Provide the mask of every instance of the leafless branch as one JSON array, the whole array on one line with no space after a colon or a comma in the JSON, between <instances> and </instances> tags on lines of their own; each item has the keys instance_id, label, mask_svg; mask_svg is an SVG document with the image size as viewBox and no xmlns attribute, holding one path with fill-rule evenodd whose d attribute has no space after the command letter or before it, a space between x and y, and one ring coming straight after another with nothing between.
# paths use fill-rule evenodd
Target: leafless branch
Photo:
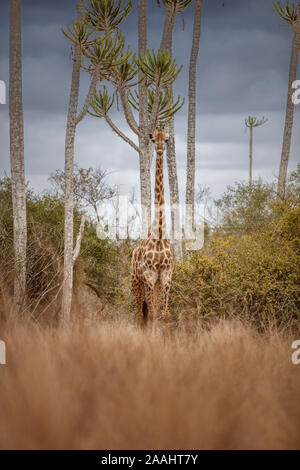
<instances>
[{"instance_id":1,"label":"leafless branch","mask_svg":"<svg viewBox=\"0 0 300 470\"><path fill-rule=\"evenodd\" d=\"M128 137L115 125L108 115L105 116L106 121L114 132L126 142L135 150L139 153L140 150L139 149L137 145Z\"/></svg>"},{"instance_id":2,"label":"leafless branch","mask_svg":"<svg viewBox=\"0 0 300 470\"><path fill-rule=\"evenodd\" d=\"M85 214L83 214L81 220L80 228L77 237L76 244L73 255L73 264L75 263L79 255L81 246L82 239L84 231L85 222L86 218Z\"/></svg>"}]
</instances>

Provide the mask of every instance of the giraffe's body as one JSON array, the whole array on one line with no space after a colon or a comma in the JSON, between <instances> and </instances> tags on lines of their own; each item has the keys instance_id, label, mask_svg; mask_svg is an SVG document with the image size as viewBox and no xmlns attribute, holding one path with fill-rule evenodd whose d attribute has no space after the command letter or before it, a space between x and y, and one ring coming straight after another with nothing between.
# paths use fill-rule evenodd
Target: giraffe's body
<instances>
[{"instance_id":1,"label":"giraffe's body","mask_svg":"<svg viewBox=\"0 0 300 470\"><path fill-rule=\"evenodd\" d=\"M139 322L144 325L148 321L153 324L157 317L161 302L163 303L163 317L167 323L169 319L169 312L168 305L171 282L173 270L173 257L169 238L166 231L163 172L163 155L165 148L166 138L164 128L156 129L153 141L155 145L157 155L156 160L155 189L155 214L153 222L149 230L147 239L142 241L140 245L134 250L132 260L132 289L135 296L137 305Z\"/></svg>"}]
</instances>

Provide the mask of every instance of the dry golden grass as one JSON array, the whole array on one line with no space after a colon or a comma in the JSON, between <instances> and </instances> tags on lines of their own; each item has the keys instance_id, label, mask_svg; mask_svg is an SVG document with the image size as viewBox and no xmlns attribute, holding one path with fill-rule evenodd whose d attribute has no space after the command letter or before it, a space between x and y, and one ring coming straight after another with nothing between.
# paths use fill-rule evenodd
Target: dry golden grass
<instances>
[{"instance_id":1,"label":"dry golden grass","mask_svg":"<svg viewBox=\"0 0 300 470\"><path fill-rule=\"evenodd\" d=\"M1 329L0 338L7 342L7 366L0 366L0 449L260 449L285 449L300 448L300 404L299 400L300 380L300 368L291 364L291 340L272 332L261 337L249 328L233 322L221 322L208 332L196 326L193 334L175 333L171 339L164 339L161 334L145 334L129 324L121 321L117 324L74 326L71 331L38 328L17 324Z\"/></svg>"}]
</instances>

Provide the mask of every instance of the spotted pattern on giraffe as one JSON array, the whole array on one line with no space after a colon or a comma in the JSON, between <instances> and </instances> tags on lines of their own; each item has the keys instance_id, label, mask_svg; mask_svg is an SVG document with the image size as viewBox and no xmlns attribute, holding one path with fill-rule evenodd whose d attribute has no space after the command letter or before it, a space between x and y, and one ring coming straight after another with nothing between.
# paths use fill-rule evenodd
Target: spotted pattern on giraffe
<instances>
[{"instance_id":1,"label":"spotted pattern on giraffe","mask_svg":"<svg viewBox=\"0 0 300 470\"><path fill-rule=\"evenodd\" d=\"M142 241L138 247L133 251L131 270L131 280L132 290L136 298L138 323L143 326L153 327L159 316L161 304L162 304L162 316L168 328L170 318L169 307L169 296L174 265L172 250L166 227L164 192L163 156L166 146L167 138L163 126L155 129L154 135L152 139L154 143L156 152L155 195L155 212L153 222L150 227L148 233L148 238Z\"/></svg>"}]
</instances>

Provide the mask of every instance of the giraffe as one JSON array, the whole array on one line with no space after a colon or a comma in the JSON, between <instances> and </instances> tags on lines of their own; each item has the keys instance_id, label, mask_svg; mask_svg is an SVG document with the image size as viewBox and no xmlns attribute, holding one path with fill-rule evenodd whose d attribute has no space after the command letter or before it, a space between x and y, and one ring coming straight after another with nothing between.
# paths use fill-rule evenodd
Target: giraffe
<instances>
[{"instance_id":1,"label":"giraffe","mask_svg":"<svg viewBox=\"0 0 300 470\"><path fill-rule=\"evenodd\" d=\"M132 290L136 299L138 317L138 321L141 326L146 326L149 322L152 328L157 318L161 302L163 303L163 308L162 315L166 325L168 327L170 317L168 303L172 276L174 265L170 242L167 234L165 214L163 162L163 156L166 146L167 139L164 127L161 126L156 128L154 136L149 135L155 147L156 153L155 191L155 208L154 219L149 229L147 239L143 240L139 246L134 250L132 258L131 275L131 280Z\"/></svg>"}]
</instances>

